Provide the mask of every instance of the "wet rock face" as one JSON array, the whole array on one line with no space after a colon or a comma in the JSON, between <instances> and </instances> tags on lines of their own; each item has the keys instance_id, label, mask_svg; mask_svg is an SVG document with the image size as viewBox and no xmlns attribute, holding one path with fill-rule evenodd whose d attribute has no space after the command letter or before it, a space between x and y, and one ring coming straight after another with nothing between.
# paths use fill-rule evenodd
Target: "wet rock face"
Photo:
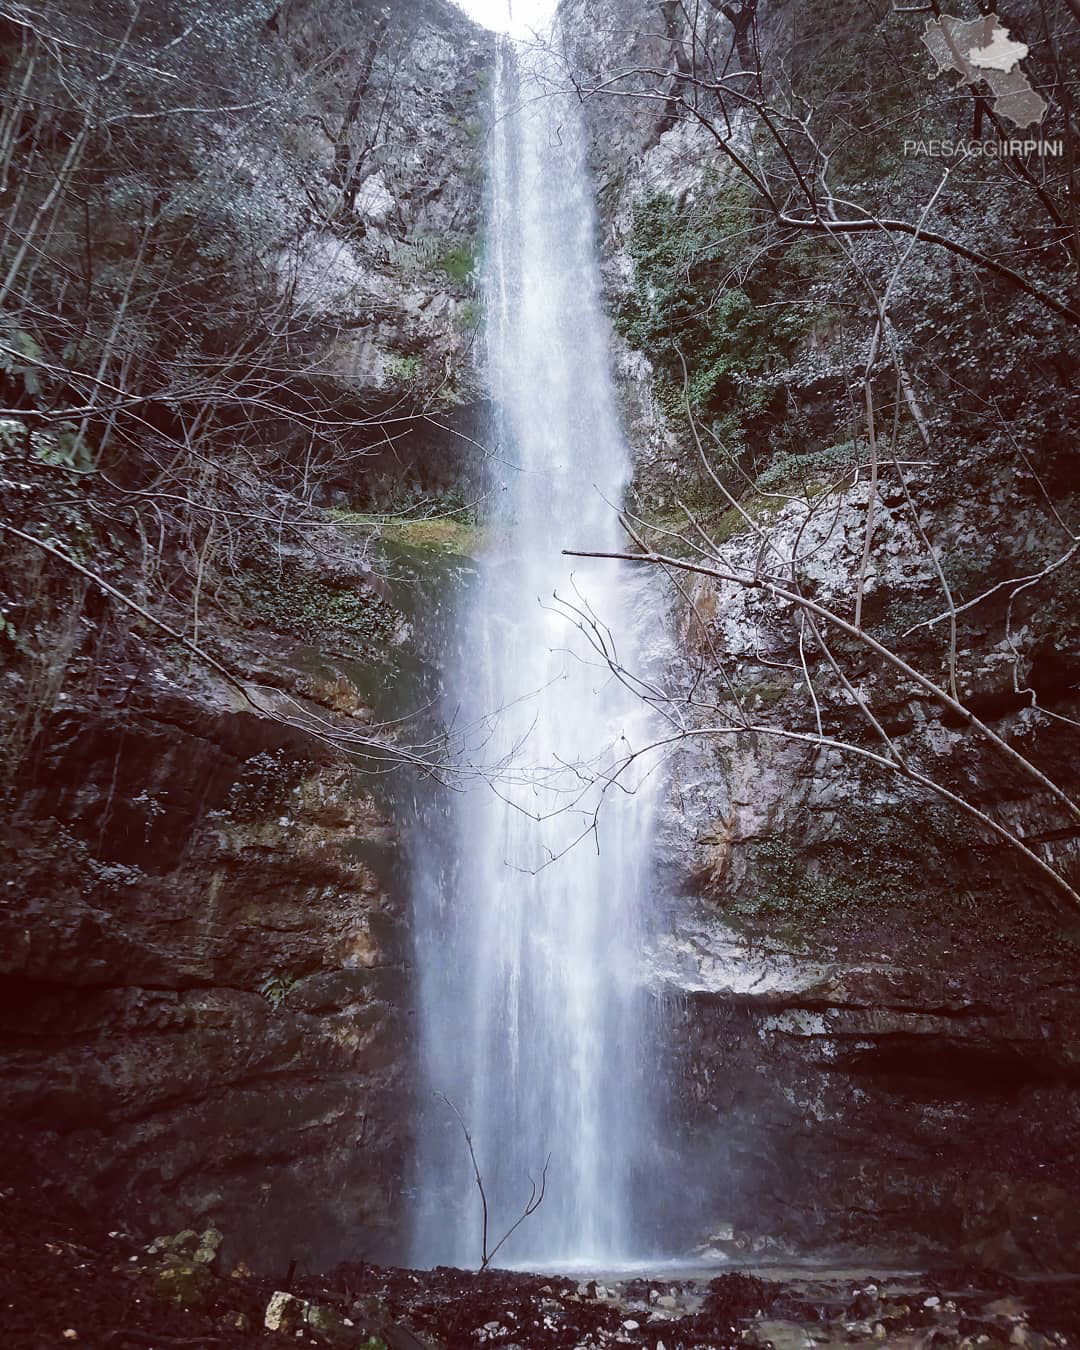
<instances>
[{"instance_id":1,"label":"wet rock face","mask_svg":"<svg viewBox=\"0 0 1080 1350\"><path fill-rule=\"evenodd\" d=\"M362 568L336 584L353 602L346 627L325 626L324 641L337 655L321 655L301 632L210 625L207 639L257 686L262 713L231 688L145 646L131 663L98 659L85 678L74 677L21 773L14 812L0 839L6 863L0 905L0 1101L8 1145L2 1165L14 1180L37 1179L61 1202L159 1232L218 1224L228 1229L228 1257L263 1267L401 1253L398 1198L408 1142L407 1079L410 1060L406 929L396 830L365 779L303 731L265 714L289 711L343 732L363 730L374 716L360 674L378 682L377 652L390 651L402 617L369 585ZM325 571L305 577L325 586Z\"/></svg>"},{"instance_id":2,"label":"wet rock face","mask_svg":"<svg viewBox=\"0 0 1080 1350\"><path fill-rule=\"evenodd\" d=\"M993 983L980 970L907 966L900 951L859 962L786 949L773 938L739 936L705 913L665 938L657 955L668 985L686 990L675 1019L681 1070L671 1112L687 1173L680 1198L708 1233L702 1247L713 1255L744 1260L792 1253L872 1252L893 1263L961 1258L977 1265L1051 1269L1062 1266L1077 1240L1076 1139L1080 1116L1080 1028L1073 987L1055 988L1020 962L1001 966Z\"/></svg>"},{"instance_id":3,"label":"wet rock face","mask_svg":"<svg viewBox=\"0 0 1080 1350\"><path fill-rule=\"evenodd\" d=\"M369 416L372 400L382 400L399 416L413 396L457 420L462 407L485 398L476 339L480 308L474 280L482 251L486 141L495 38L446 0L410 0L389 10L372 3L338 19L337 44L317 0L293 6L278 34L286 56L312 90L305 126L298 130L317 178L312 192L323 212L306 212L309 225L277 260L282 290L294 289L311 313L333 318L337 334L322 363L364 398ZM396 448L407 460L436 454L438 438L420 424L406 430ZM355 176L343 189L340 155L351 140L347 155ZM378 436L371 436L368 453L379 457ZM466 414L458 430L474 435ZM352 117L349 133L339 131Z\"/></svg>"},{"instance_id":4,"label":"wet rock face","mask_svg":"<svg viewBox=\"0 0 1080 1350\"><path fill-rule=\"evenodd\" d=\"M24 1159L90 1208L137 1216L156 1229L228 1215L236 1250L265 1264L393 1249L395 1200L404 1149L403 1075L408 1060L400 894L386 890L393 830L340 766L298 763L258 745L256 730L245 728L246 760L229 741L229 717L212 740L190 706L188 722L127 719L115 734L88 717L82 734L48 759L48 773L81 786L81 809L104 811L98 779L104 753L121 763L119 794L128 774L156 786L163 800L202 787L204 809L187 823L177 810L157 856L146 856L142 836L120 829L92 851L72 816L24 821L6 838L10 881L3 906L0 1089L13 1162ZM229 794L254 767L274 777L277 800L264 807L229 806ZM162 740L170 747L162 773Z\"/></svg>"},{"instance_id":5,"label":"wet rock face","mask_svg":"<svg viewBox=\"0 0 1080 1350\"><path fill-rule=\"evenodd\" d=\"M317 737L282 726L279 715L362 735L374 719L378 692L394 686L410 625L390 603L355 521L337 540L325 521L310 544L283 534L272 553L232 554L197 625L200 642L258 692L257 705L163 644L108 618L76 645L65 683L21 766L0 840L0 1109L7 1143L0 1170L45 1183L45 1193L156 1232L219 1224L227 1230L227 1255L265 1268L402 1255L399 1196L408 1148L410 1044L407 928L393 804L327 753ZM357 453L319 483L318 501L343 507L385 502L403 485L434 495L459 477L463 444L483 439L484 395L472 354L479 311L472 275L481 244L483 134L492 41L447 0L334 6L299 0L277 7L264 36L267 57L291 72L303 103L288 153L304 166L305 199L267 194L284 243L275 264L282 289L293 289L314 331L338 334L315 364L356 395ZM36 693L16 667L0 685L0 720L16 724ZM342 182L341 149L349 148L355 198ZM393 437L374 430L382 413L393 418ZM137 575L118 578L131 594L142 594ZM191 613L169 616L187 633Z\"/></svg>"},{"instance_id":6,"label":"wet rock face","mask_svg":"<svg viewBox=\"0 0 1080 1350\"><path fill-rule=\"evenodd\" d=\"M1013 851L985 837L952 808L883 775L867 774L839 751L775 739L766 730L725 745L707 739L690 745L674 768L660 858L672 908L670 927L652 955L652 978L677 999L673 1039L680 1047L683 1078L672 1105L671 1125L689 1162L685 1193L712 1250L728 1254L858 1249L883 1251L896 1261L958 1252L977 1264L1050 1269L1067 1265L1076 1241L1078 1082L1076 935L1069 919ZM867 669L860 690L903 753L1025 836L1053 840L1047 851L1064 868L1075 866L1077 840L1060 827L1057 804L1010 773L971 732L953 724L915 685ZM693 657L705 623L759 726L800 725L799 653L782 609L709 581L694 588L695 611L680 618L682 649ZM1027 685L1039 660L1038 618L1020 618L1007 655L994 640L993 625L969 630L957 680L985 718L1068 783L1075 729L1007 702L1014 673ZM916 605L923 594L902 542L903 526L885 513L877 575L893 602ZM839 605L849 544L840 528L816 555L816 595ZM833 736L857 736L858 715L849 703L823 697L820 710ZM983 515L1001 530L1038 528L1022 509L982 502ZM856 488L839 506L838 520L866 503ZM736 535L727 546L735 557L757 543ZM923 655L910 643L899 652L917 664ZM948 528L970 528L957 508ZM1075 713L1067 693L1057 709ZM785 521L774 526L783 547Z\"/></svg>"},{"instance_id":7,"label":"wet rock face","mask_svg":"<svg viewBox=\"0 0 1080 1350\"><path fill-rule=\"evenodd\" d=\"M832 749L776 739L769 728L814 733L870 745L856 701L809 660L821 699L816 710L807 696L794 609L756 592L700 576L671 605L677 649L667 687L694 691L714 724L738 704L762 732L688 742L673 765L658 847L657 907L667 910L645 972L668 1009L673 1070L668 1122L672 1149L658 1167L683 1181L657 1200L661 1243L689 1236L719 1256L864 1249L903 1263L918 1253L960 1252L980 1264L1055 1268L1069 1265L1077 1238L1077 931L1033 868L949 806ZM961 578L965 599L1010 576L1036 571L1068 546L1050 512L1007 457L1001 468L974 467L962 492L929 466L912 466L907 486L920 508L917 525L895 477L880 480L863 615L869 629L907 661L945 680L941 592L919 530ZM966 705L1064 785L1077 785L1077 658L1046 594L968 609L960 618L956 686ZM1018 775L920 686L839 642L853 685L906 759L1028 840L1067 875L1078 876L1080 843L1052 796ZM617 313L635 277L630 242L634 205L657 191L681 202L723 192L726 172L693 125L668 123L661 99L587 99L601 203L600 237L611 309ZM815 519L800 505L745 499L784 559L800 551L802 583L813 600L849 618L869 500L865 475L854 475ZM692 483L699 459L685 429L660 406L648 349L629 351L613 340L644 518L660 517ZM657 8L635 0L564 0L564 21L582 78L674 65ZM762 538L718 500L704 517L729 565L755 575ZM816 428L829 399L821 384L792 382L807 427ZM761 43L784 60L783 6L769 6ZM713 669L712 653L722 653L730 686ZM610 34L610 43L590 43L593 28ZM993 573L982 579L993 539Z\"/></svg>"}]
</instances>

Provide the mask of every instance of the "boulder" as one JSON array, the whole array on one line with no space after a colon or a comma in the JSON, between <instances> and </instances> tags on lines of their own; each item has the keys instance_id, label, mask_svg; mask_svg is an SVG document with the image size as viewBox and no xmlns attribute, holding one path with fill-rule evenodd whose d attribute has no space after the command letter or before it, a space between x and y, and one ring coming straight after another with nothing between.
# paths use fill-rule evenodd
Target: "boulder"
<instances>
[{"instance_id":1,"label":"boulder","mask_svg":"<svg viewBox=\"0 0 1080 1350\"><path fill-rule=\"evenodd\" d=\"M264 1326L267 1330L284 1332L290 1334L302 1328L309 1303L285 1291L275 1291L268 1302L264 1316Z\"/></svg>"}]
</instances>

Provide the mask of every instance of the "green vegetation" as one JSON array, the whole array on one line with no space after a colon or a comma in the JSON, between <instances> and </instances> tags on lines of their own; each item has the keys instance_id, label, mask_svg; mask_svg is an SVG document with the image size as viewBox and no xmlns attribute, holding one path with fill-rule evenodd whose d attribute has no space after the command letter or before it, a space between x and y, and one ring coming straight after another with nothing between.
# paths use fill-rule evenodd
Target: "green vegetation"
<instances>
[{"instance_id":1,"label":"green vegetation","mask_svg":"<svg viewBox=\"0 0 1080 1350\"><path fill-rule=\"evenodd\" d=\"M731 907L733 913L745 918L776 920L798 931L849 914L867 916L897 909L928 919L970 915L975 906L971 891L955 892L949 889L952 859L963 859L968 884L974 890L996 852L967 819L945 805L907 799L884 806L849 800L830 814L828 826L802 815L792 823L790 836L774 834L763 837L750 847L751 873L756 892ZM928 857L939 865L928 872Z\"/></svg>"},{"instance_id":2,"label":"green vegetation","mask_svg":"<svg viewBox=\"0 0 1080 1350\"><path fill-rule=\"evenodd\" d=\"M221 630L237 620L304 637L337 626L375 647L393 631L387 605L356 580L315 581L292 562L303 554L312 574L324 561L309 525L313 493L348 482L362 498L375 475L357 440L376 441L386 394L371 397L380 372L375 358L359 371L340 358L344 345L354 353L359 279L370 259L360 220L330 204L353 200L363 178L407 197L410 173L423 182L431 143L445 131L418 118L410 83L417 30L408 25L381 42L387 17L376 7L324 0L316 27L290 26L261 0L208 9L202 0L89 10L75 0L51 0L5 36L0 73L8 131L0 148L0 178L18 186L8 202L0 279L0 475L5 485L0 513L0 641L20 680L14 727L0 735L0 780L5 783L43 730L69 679L104 688L111 659L128 662L136 645L155 649L136 658L141 680L163 656L179 677L173 632L227 661ZM388 261L408 278L408 261L422 267L429 291L472 276L476 249L463 213L462 238L413 240ZM399 331L388 379L410 393L425 379L425 355L410 333ZM185 678L199 659L189 648L181 658ZM406 411L389 414L399 434ZM365 295L383 320L386 305Z\"/></svg>"},{"instance_id":3,"label":"green vegetation","mask_svg":"<svg viewBox=\"0 0 1080 1350\"><path fill-rule=\"evenodd\" d=\"M740 508L731 507L724 511L708 527L709 535L715 544L720 545L738 534L750 532L752 527L747 518L757 526L766 528L774 517L778 515L785 505L783 498L775 497L761 499L751 497L740 503Z\"/></svg>"},{"instance_id":4,"label":"green vegetation","mask_svg":"<svg viewBox=\"0 0 1080 1350\"><path fill-rule=\"evenodd\" d=\"M742 496L738 506L724 507L722 498L705 498L701 490L692 495L688 493L688 505L714 545L718 546L741 534L749 534L755 526L765 529L788 504L782 496L756 495L735 483L734 497ZM652 514L651 524L643 527L646 542L652 542L660 551L681 555L687 551L685 542L676 537L687 530L687 516L679 510Z\"/></svg>"},{"instance_id":5,"label":"green vegetation","mask_svg":"<svg viewBox=\"0 0 1080 1350\"><path fill-rule=\"evenodd\" d=\"M755 486L761 493L799 487L811 492L819 491L831 481L858 463L859 447L854 441L849 440L804 454L779 454L756 479Z\"/></svg>"},{"instance_id":6,"label":"green vegetation","mask_svg":"<svg viewBox=\"0 0 1080 1350\"><path fill-rule=\"evenodd\" d=\"M657 373L657 398L673 421L684 422L686 399L694 415L714 426L721 440L732 439L734 451L779 424L784 388L778 376L801 338L828 314L825 304L805 303L809 280L820 277L822 257L816 241L803 238L777 239L761 254L748 188L712 183L697 201L688 204L662 193L641 200L634 212L629 248L635 265L633 294L624 301L616 317L616 327L631 345L647 352ZM747 270L746 259L752 249L758 258L752 271Z\"/></svg>"},{"instance_id":7,"label":"green vegetation","mask_svg":"<svg viewBox=\"0 0 1080 1350\"><path fill-rule=\"evenodd\" d=\"M838 875L810 876L805 853L784 837L770 836L752 845L751 860L756 891L752 897L733 906L734 912L747 917L773 917L801 923L810 923L851 903L855 899L857 887L848 879Z\"/></svg>"},{"instance_id":8,"label":"green vegetation","mask_svg":"<svg viewBox=\"0 0 1080 1350\"><path fill-rule=\"evenodd\" d=\"M404 547L415 550L471 557L478 555L483 543L482 529L471 517L470 513L462 509L452 514L454 494L447 494L437 502L446 514L428 516L367 513L336 508L327 512L333 519L368 533L393 548ZM418 505L415 509L419 512L424 506Z\"/></svg>"},{"instance_id":9,"label":"green vegetation","mask_svg":"<svg viewBox=\"0 0 1080 1350\"><path fill-rule=\"evenodd\" d=\"M783 700L791 692L792 684L779 681L763 681L742 687L736 686L736 692L742 700L747 711L752 713L767 710Z\"/></svg>"},{"instance_id":10,"label":"green vegetation","mask_svg":"<svg viewBox=\"0 0 1080 1350\"><path fill-rule=\"evenodd\" d=\"M464 284L471 279L476 270L477 252L475 241L471 239L461 239L444 252L439 260L439 266L455 283Z\"/></svg>"},{"instance_id":11,"label":"green vegetation","mask_svg":"<svg viewBox=\"0 0 1080 1350\"><path fill-rule=\"evenodd\" d=\"M482 303L478 300L468 300L456 311L454 320L457 330L464 333L475 332L481 328L484 320L484 309Z\"/></svg>"},{"instance_id":12,"label":"green vegetation","mask_svg":"<svg viewBox=\"0 0 1080 1350\"><path fill-rule=\"evenodd\" d=\"M479 552L482 542L482 533L479 527L469 522L451 518L406 521L391 527L392 536L409 547L465 556L474 556Z\"/></svg>"},{"instance_id":13,"label":"green vegetation","mask_svg":"<svg viewBox=\"0 0 1080 1350\"><path fill-rule=\"evenodd\" d=\"M286 1002L288 994L296 982L296 978L288 974L274 974L263 981L259 987L259 993L266 999L273 1011L278 1011Z\"/></svg>"},{"instance_id":14,"label":"green vegetation","mask_svg":"<svg viewBox=\"0 0 1080 1350\"><path fill-rule=\"evenodd\" d=\"M0 333L5 349L0 350L0 370L19 383L24 393L32 398L38 397L42 391L42 383L40 367L44 354L37 340L28 332L0 321Z\"/></svg>"},{"instance_id":15,"label":"green vegetation","mask_svg":"<svg viewBox=\"0 0 1080 1350\"><path fill-rule=\"evenodd\" d=\"M273 566L258 567L250 563L240 574L237 595L245 611L277 629L310 639L324 637L329 628L343 629L373 649L391 638L396 626L396 615L390 604L357 578L335 581L320 578L298 567L276 570Z\"/></svg>"},{"instance_id":16,"label":"green vegetation","mask_svg":"<svg viewBox=\"0 0 1080 1350\"><path fill-rule=\"evenodd\" d=\"M402 385L414 384L422 370L420 358L416 355L392 357L385 362L385 371L387 379L392 383Z\"/></svg>"}]
</instances>

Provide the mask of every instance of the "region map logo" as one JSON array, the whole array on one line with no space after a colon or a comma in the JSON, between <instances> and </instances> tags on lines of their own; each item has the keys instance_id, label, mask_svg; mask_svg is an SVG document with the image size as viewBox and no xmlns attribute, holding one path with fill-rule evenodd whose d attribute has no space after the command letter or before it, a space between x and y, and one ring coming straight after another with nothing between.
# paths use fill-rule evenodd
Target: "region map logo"
<instances>
[{"instance_id":1,"label":"region map logo","mask_svg":"<svg viewBox=\"0 0 1080 1350\"><path fill-rule=\"evenodd\" d=\"M971 85L985 79L993 95L995 112L1021 129L1040 122L1048 105L1032 87L1025 73L1017 67L1030 51L1026 44L1012 39L995 13L966 22L947 15L927 21L922 41L938 64L938 73L953 71L960 75L960 84Z\"/></svg>"},{"instance_id":2,"label":"region map logo","mask_svg":"<svg viewBox=\"0 0 1080 1350\"><path fill-rule=\"evenodd\" d=\"M963 20L947 14L927 21L921 39L938 65L931 78L949 71L960 76L957 87L973 88L983 82L989 89L993 114L1024 132L1040 123L1049 107L1018 64L1030 53L1026 44L1013 38L997 15L992 13L972 20ZM1063 153L1065 142L1036 138L1030 130L1027 137L1001 137L990 140L936 139L903 141L903 155L942 157L1009 157L1035 154L1056 157Z\"/></svg>"}]
</instances>

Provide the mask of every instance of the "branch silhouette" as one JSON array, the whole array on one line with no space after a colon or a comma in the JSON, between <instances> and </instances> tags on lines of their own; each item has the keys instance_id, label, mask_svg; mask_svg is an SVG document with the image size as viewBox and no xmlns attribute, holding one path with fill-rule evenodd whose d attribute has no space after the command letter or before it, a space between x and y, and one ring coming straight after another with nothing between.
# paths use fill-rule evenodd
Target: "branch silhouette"
<instances>
[{"instance_id":1,"label":"branch silhouette","mask_svg":"<svg viewBox=\"0 0 1080 1350\"><path fill-rule=\"evenodd\" d=\"M480 1271L487 1269L498 1252L525 1220L535 1213L545 1198L547 1176L551 1158L550 1152L547 1156L541 1173L539 1186L533 1177L529 1175L530 1195L520 1215L489 1251L489 1206L483 1178L478 1163L471 1133L462 1113L453 1101L444 1093L436 1092L436 1096L442 1099L455 1115L461 1127L466 1142L481 1203L482 1214L481 1257Z\"/></svg>"}]
</instances>

